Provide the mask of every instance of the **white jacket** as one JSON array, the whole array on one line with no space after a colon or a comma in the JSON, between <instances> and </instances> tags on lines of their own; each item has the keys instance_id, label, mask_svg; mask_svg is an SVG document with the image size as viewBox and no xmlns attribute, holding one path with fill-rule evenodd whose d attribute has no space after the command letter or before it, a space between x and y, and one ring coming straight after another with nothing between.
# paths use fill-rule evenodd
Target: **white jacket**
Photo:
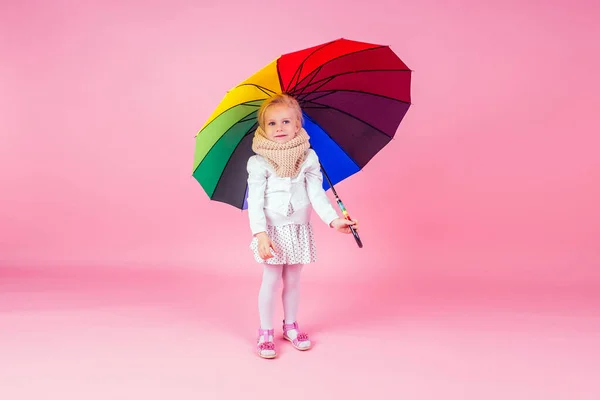
<instances>
[{"instance_id":1,"label":"white jacket","mask_svg":"<svg viewBox=\"0 0 600 400\"><path fill-rule=\"evenodd\" d=\"M247 164L248 178L248 212L251 230L253 235L267 230L267 225L276 226L291 224L306 224L310 221L311 209L314 209L323 222L329 225L338 215L323 189L323 179L317 154L312 149L308 149L305 159L297 176L293 178L277 176L273 168L266 159L259 155L250 156ZM286 216L290 202L294 210L291 216Z\"/></svg>"}]
</instances>

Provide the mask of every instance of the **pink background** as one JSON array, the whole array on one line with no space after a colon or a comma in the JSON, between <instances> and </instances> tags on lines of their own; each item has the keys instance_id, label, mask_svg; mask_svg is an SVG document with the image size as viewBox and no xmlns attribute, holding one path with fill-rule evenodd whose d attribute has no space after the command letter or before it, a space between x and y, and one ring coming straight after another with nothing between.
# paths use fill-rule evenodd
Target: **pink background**
<instances>
[{"instance_id":1,"label":"pink background","mask_svg":"<svg viewBox=\"0 0 600 400\"><path fill-rule=\"evenodd\" d=\"M0 374L0 398L33 398L47 392L90 399L89 390L101 398L220 398L237 393L229 383L235 376L242 380L242 393L259 393L266 373L278 374L273 395L316 395L338 399L343 394L405 394L410 398L598 398L591 380L600 354L598 342L600 295L600 169L598 48L600 8L591 1L519 2L369 1L231 2L170 0L141 2L41 1L1 2L0 13L0 349L4 355ZM209 200L191 175L195 134L227 90L281 54L341 37L390 45L413 70L412 105L394 141L360 173L336 187L351 215L360 220L365 249L357 249L351 237L335 234L315 219L320 261L306 270L303 319L322 345L305 355L286 350L275 364L259 360L251 353L256 325L255 296L260 277L247 246L250 238L246 213ZM32 373L44 378L34 388L27 384ZM310 388L298 384L295 374L311 381Z\"/></svg>"}]
</instances>

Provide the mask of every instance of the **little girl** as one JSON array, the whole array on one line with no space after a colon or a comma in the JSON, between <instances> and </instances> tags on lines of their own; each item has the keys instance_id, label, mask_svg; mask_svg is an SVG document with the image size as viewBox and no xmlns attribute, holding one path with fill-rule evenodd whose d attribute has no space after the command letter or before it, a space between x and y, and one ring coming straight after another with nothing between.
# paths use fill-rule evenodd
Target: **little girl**
<instances>
[{"instance_id":1,"label":"little girl","mask_svg":"<svg viewBox=\"0 0 600 400\"><path fill-rule=\"evenodd\" d=\"M263 275L258 297L260 325L257 349L259 357L274 358L276 354L273 338L274 334L273 323L275 292L283 279L282 299L284 312L283 337L299 350L308 350L311 345L308 335L300 331L296 320L299 301L299 281L303 265L316 261L316 251L310 218L313 208L324 223L342 233L351 233L349 225L358 230L357 221L340 218L328 199L322 186L323 180L317 155L310 147L308 134L302 126L302 112L298 102L293 97L284 94L271 97L264 102L258 111L258 127L254 135L252 149L257 154L249 158L247 165L248 177L248 210L250 226L253 237L250 246L258 263L263 264Z\"/></svg>"}]
</instances>

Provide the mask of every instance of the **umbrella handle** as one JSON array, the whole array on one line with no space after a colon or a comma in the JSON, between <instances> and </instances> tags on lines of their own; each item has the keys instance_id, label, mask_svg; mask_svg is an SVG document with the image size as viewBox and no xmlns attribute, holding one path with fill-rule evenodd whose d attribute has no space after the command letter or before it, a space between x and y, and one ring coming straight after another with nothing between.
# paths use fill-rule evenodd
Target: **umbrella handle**
<instances>
[{"instance_id":1,"label":"umbrella handle","mask_svg":"<svg viewBox=\"0 0 600 400\"><path fill-rule=\"evenodd\" d=\"M346 220L350 221L352 220L343 203L340 198L336 196L336 200L341 210L343 215ZM354 228L355 227L349 226L350 229L359 248L363 247L362 241L361 241L360 237Z\"/></svg>"},{"instance_id":2,"label":"umbrella handle","mask_svg":"<svg viewBox=\"0 0 600 400\"><path fill-rule=\"evenodd\" d=\"M338 196L336 191L328 175L325 170L321 163L321 169L323 174L330 186L338 204L346 220L351 221L351 219L344 205L341 200ZM350 229L359 248L363 247L362 241L361 241L360 237L354 228L350 225Z\"/></svg>"}]
</instances>

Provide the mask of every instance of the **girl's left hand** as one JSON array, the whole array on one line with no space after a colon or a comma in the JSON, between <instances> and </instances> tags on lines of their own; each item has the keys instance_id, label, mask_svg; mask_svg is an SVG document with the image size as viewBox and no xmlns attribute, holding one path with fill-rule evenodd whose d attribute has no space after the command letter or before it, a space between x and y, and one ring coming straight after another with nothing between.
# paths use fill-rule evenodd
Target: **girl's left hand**
<instances>
[{"instance_id":1,"label":"girl's left hand","mask_svg":"<svg viewBox=\"0 0 600 400\"><path fill-rule=\"evenodd\" d=\"M354 226L353 227L357 233L358 231L358 220L352 220L350 221L343 218L337 218L331 222L330 226L338 231L342 233L350 234L351 233L350 226Z\"/></svg>"}]
</instances>

